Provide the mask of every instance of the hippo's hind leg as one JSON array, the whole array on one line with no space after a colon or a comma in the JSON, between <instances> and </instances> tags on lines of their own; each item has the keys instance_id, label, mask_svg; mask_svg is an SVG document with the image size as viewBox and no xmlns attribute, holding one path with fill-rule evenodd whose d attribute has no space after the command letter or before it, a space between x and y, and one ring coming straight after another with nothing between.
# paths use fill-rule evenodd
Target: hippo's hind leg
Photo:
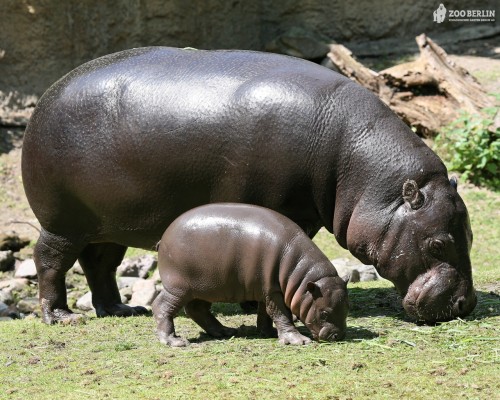
<instances>
[{"instance_id":1,"label":"hippo's hind leg","mask_svg":"<svg viewBox=\"0 0 500 400\"><path fill-rule=\"evenodd\" d=\"M266 310L268 314L272 319L277 328L279 341L282 344L286 344L299 345L311 343L311 339L299 333L293 323L293 317L291 311L285 304L282 292L276 292L266 297Z\"/></svg>"},{"instance_id":2,"label":"hippo's hind leg","mask_svg":"<svg viewBox=\"0 0 500 400\"><path fill-rule=\"evenodd\" d=\"M233 336L237 333L237 329L223 326L212 313L210 309L211 307L211 303L203 300L195 299L186 304L185 309L187 315L191 318L210 335L217 338L224 337L229 337Z\"/></svg>"},{"instance_id":3,"label":"hippo's hind leg","mask_svg":"<svg viewBox=\"0 0 500 400\"><path fill-rule=\"evenodd\" d=\"M133 307L122 304L121 299L116 280L116 270L123 258L127 248L124 246L113 243L96 243L89 244L84 248L79 257L79 261L83 269L92 294L92 302L98 317L111 316L129 316L145 314L149 311L145 308L139 306Z\"/></svg>"},{"instance_id":4,"label":"hippo's hind leg","mask_svg":"<svg viewBox=\"0 0 500 400\"><path fill-rule=\"evenodd\" d=\"M266 338L274 338L278 337L277 330L273 326L273 321L266 311L266 304L263 302L258 302L257 323L257 328L261 335Z\"/></svg>"},{"instance_id":5,"label":"hippo's hind leg","mask_svg":"<svg viewBox=\"0 0 500 400\"><path fill-rule=\"evenodd\" d=\"M79 253L85 244L67 237L53 234L42 228L40 235L34 249L34 258L37 270L39 289L39 296L43 322L50 324L58 322L69 323L75 322L83 317L81 314L74 314L68 307L65 280L65 274L73 265L77 259Z\"/></svg>"},{"instance_id":6,"label":"hippo's hind leg","mask_svg":"<svg viewBox=\"0 0 500 400\"><path fill-rule=\"evenodd\" d=\"M180 297L173 296L164 290L162 290L153 303L152 308L154 317L157 324L157 328L156 333L161 343L175 347L184 347L189 345L189 341L176 335L173 320L184 304Z\"/></svg>"}]
</instances>

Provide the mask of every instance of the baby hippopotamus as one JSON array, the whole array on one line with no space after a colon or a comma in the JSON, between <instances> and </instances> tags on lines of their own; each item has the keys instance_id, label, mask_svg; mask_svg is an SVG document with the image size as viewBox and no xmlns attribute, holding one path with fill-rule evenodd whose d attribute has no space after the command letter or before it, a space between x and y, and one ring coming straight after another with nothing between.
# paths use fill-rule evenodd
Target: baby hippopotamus
<instances>
[{"instance_id":1,"label":"baby hippopotamus","mask_svg":"<svg viewBox=\"0 0 500 400\"><path fill-rule=\"evenodd\" d=\"M182 306L191 318L210 335L216 337L233 336L237 330L223 326L210 311L211 302L235 302L258 301L257 329L266 337L278 337L280 343L297 345L310 343L311 339L299 333L293 323L292 312L310 330L314 339L330 341L342 339L345 335L348 306L347 284L338 274L327 258L301 229L298 225L279 213L266 208L243 204L222 203L206 205L190 210L176 219L164 233L158 248L158 267L164 288L153 304L153 311L157 325L157 334L161 342L173 346L187 346L189 342L175 334L173 319Z\"/></svg>"}]
</instances>

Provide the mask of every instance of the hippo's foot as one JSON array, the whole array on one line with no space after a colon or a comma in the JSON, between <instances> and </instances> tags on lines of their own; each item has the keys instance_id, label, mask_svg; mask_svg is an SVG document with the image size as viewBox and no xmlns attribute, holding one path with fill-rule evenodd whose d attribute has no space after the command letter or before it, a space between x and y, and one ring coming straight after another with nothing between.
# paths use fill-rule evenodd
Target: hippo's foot
<instances>
[{"instance_id":1,"label":"hippo's foot","mask_svg":"<svg viewBox=\"0 0 500 400\"><path fill-rule=\"evenodd\" d=\"M289 345L287 344L294 345L304 345L308 344L312 342L310 338L304 336L298 332L286 332L279 335L279 342L280 344Z\"/></svg>"},{"instance_id":2,"label":"hippo's foot","mask_svg":"<svg viewBox=\"0 0 500 400\"><path fill-rule=\"evenodd\" d=\"M47 310L43 310L44 307L42 305L42 321L47 324L53 324L58 323L68 325L74 325L79 324L85 322L86 318L83 314L77 314L68 309L55 309L51 311Z\"/></svg>"},{"instance_id":3,"label":"hippo's foot","mask_svg":"<svg viewBox=\"0 0 500 400\"><path fill-rule=\"evenodd\" d=\"M162 344L168 345L172 347L185 347L189 346L190 342L188 340L178 336L174 334L168 335L160 333L158 336L159 339Z\"/></svg>"},{"instance_id":4,"label":"hippo's foot","mask_svg":"<svg viewBox=\"0 0 500 400\"><path fill-rule=\"evenodd\" d=\"M98 305L94 305L96 312L97 317L116 316L121 317L125 317L143 315L150 313L145 307L139 306L134 307L125 305L120 303L121 304L101 305L103 304Z\"/></svg>"},{"instance_id":5,"label":"hippo's foot","mask_svg":"<svg viewBox=\"0 0 500 400\"><path fill-rule=\"evenodd\" d=\"M231 337L236 335L237 333L237 329L228 327L221 325L220 326L212 329L207 330L207 333L211 336L217 338Z\"/></svg>"}]
</instances>

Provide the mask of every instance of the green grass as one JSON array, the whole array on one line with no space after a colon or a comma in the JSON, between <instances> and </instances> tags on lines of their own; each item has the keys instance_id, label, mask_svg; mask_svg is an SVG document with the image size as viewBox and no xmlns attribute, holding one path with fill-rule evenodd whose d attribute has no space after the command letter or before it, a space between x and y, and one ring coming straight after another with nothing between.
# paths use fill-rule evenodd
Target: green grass
<instances>
[{"instance_id":1,"label":"green grass","mask_svg":"<svg viewBox=\"0 0 500 400\"><path fill-rule=\"evenodd\" d=\"M275 339L262 339L257 335L254 316L240 315L238 305L214 305L221 322L229 326L240 327L237 337L225 340L214 340L203 334L198 326L182 315L176 319L177 332L193 343L186 349L174 349L161 345L154 335L154 324L151 316L123 319L90 317L86 323L78 326L44 326L38 318L0 323L0 399L52 399L56 398L75 399L205 399L210 397L220 399L404 399L495 399L500 391L498 376L500 357L500 315L499 281L500 194L483 189L459 187L470 213L474 236L472 259L479 302L474 312L464 320L456 320L434 326L419 326L405 318L399 297L388 281L351 284L348 289L352 305L346 339L338 343L316 343L303 347L280 346ZM333 236L322 230L315 240L330 258L343 257L349 254L335 244Z\"/></svg>"}]
</instances>

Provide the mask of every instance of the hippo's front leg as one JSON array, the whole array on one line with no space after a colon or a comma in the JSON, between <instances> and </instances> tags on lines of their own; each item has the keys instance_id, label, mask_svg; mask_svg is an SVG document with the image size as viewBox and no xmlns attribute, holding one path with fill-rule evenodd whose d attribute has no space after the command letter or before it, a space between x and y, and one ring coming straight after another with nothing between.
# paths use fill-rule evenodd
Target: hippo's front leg
<instances>
[{"instance_id":1,"label":"hippo's front leg","mask_svg":"<svg viewBox=\"0 0 500 400\"><path fill-rule=\"evenodd\" d=\"M311 339L301 334L296 328L293 323L293 319L291 311L285 304L282 292L275 292L266 297L266 310L268 314L272 319L277 328L279 341L281 344L302 345L311 343Z\"/></svg>"},{"instance_id":2,"label":"hippo's front leg","mask_svg":"<svg viewBox=\"0 0 500 400\"><path fill-rule=\"evenodd\" d=\"M153 303L152 308L157 327L156 333L161 343L175 347L184 347L189 345L189 341L176 335L173 320L178 311L185 305L179 297L173 296L168 293L164 290L162 290Z\"/></svg>"}]
</instances>

